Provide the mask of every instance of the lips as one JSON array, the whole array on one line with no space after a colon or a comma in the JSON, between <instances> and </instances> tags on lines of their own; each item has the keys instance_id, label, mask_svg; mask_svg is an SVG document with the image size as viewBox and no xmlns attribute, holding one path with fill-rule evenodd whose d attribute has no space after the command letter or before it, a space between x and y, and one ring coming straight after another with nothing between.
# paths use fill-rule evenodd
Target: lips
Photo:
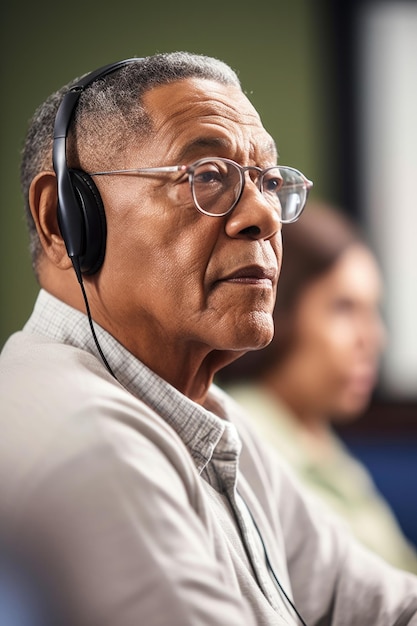
<instances>
[{"instance_id":1,"label":"lips","mask_svg":"<svg viewBox=\"0 0 417 626\"><path fill-rule=\"evenodd\" d=\"M256 284L264 282L275 283L277 276L277 269L273 267L266 268L259 265L251 265L236 269L216 281L217 282L231 282L249 284L253 283Z\"/></svg>"},{"instance_id":2,"label":"lips","mask_svg":"<svg viewBox=\"0 0 417 626\"><path fill-rule=\"evenodd\" d=\"M366 393L373 389L376 384L377 380L376 374L373 372L367 375L353 376L350 381L350 386L354 389L360 392L361 391Z\"/></svg>"}]
</instances>

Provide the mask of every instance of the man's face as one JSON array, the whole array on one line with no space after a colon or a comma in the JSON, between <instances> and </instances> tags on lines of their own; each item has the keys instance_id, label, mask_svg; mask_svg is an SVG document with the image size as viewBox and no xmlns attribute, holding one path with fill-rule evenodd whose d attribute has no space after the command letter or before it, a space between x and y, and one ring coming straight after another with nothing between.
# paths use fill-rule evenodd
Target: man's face
<instances>
[{"instance_id":1,"label":"man's face","mask_svg":"<svg viewBox=\"0 0 417 626\"><path fill-rule=\"evenodd\" d=\"M132 352L158 371L157 358L169 360L175 355L179 363L194 355L202 355L213 350L236 351L262 347L271 340L273 332L272 313L281 258L281 239L278 218L247 174L243 195L233 212L225 217L212 217L200 214L193 206L187 175L175 173L131 176L110 176L95 179L103 199L108 223L108 236L105 262L95 281L97 290L92 296L102 324ZM188 164L205 157L227 157L242 165L270 166L276 163L275 149L254 108L239 89L203 79L188 79L155 88L146 94L144 102L156 131L149 140L127 147L124 163L117 163L117 167L130 168Z\"/></svg>"}]
</instances>

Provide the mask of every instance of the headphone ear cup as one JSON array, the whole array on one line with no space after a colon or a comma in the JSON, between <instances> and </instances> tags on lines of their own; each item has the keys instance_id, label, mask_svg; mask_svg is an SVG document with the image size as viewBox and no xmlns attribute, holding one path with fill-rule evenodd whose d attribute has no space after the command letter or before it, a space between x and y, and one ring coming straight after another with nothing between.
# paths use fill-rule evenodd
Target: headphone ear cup
<instances>
[{"instance_id":1,"label":"headphone ear cup","mask_svg":"<svg viewBox=\"0 0 417 626\"><path fill-rule=\"evenodd\" d=\"M81 271L87 275L91 275L97 272L100 268L104 260L106 245L106 236L107 232L105 212L102 200L99 192L92 178L82 170L70 169L69 172L75 195L81 212L82 244L82 251L80 255L80 261Z\"/></svg>"}]
</instances>

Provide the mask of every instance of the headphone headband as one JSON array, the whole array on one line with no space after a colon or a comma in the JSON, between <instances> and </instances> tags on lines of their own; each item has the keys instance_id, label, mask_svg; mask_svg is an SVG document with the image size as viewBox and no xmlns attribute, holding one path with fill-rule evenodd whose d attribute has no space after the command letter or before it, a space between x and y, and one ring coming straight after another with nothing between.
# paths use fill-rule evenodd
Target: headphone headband
<instances>
[{"instance_id":1,"label":"headphone headband","mask_svg":"<svg viewBox=\"0 0 417 626\"><path fill-rule=\"evenodd\" d=\"M54 139L67 136L69 126L79 98L82 92L90 85L97 80L103 78L109 74L129 64L142 60L138 58L131 58L103 66L95 70L83 77L69 89L69 90L64 96L58 109L56 116L54 130Z\"/></svg>"},{"instance_id":2,"label":"headphone headband","mask_svg":"<svg viewBox=\"0 0 417 626\"><path fill-rule=\"evenodd\" d=\"M86 75L73 85L63 97L57 112L54 125L53 147L52 154L53 166L57 179L58 203L57 209L59 226L65 243L68 255L71 259L79 281L83 280L80 272L93 273L99 269L104 258L105 242L105 221L104 212L98 192L92 180L87 174L68 169L66 154L66 146L69 127L79 99L83 91L94 82L123 67L142 60L141 58L130 58L101 67ZM100 203L99 209L104 214L100 218L104 232L104 241L100 240L100 247L95 244L95 248L99 247L100 251L99 258L83 264L88 252L89 240L100 237L100 233L88 231L94 230L94 225L89 228L88 219L91 202L91 193L93 197L93 204ZM82 179L81 185L75 184L79 183L80 175ZM83 193L87 191L87 200ZM98 220L94 219L93 224Z\"/></svg>"}]
</instances>

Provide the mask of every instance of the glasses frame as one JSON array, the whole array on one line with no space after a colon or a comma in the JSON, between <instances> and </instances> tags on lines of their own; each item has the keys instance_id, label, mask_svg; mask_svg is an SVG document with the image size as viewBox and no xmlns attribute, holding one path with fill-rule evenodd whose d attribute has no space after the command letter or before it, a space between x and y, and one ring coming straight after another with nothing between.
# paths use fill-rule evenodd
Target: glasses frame
<instances>
[{"instance_id":1,"label":"glasses frame","mask_svg":"<svg viewBox=\"0 0 417 626\"><path fill-rule=\"evenodd\" d=\"M245 173L251 170L257 171L258 175L255 185L263 196L262 186L265 175L270 171L277 168L281 171L286 171L297 174L301 179L304 186L305 194L304 202L301 209L294 219L284 220L280 217L280 222L284 224L293 222L298 219L305 207L309 191L313 186L313 182L308 179L298 170L290 166L276 165L263 169L257 166L243 166L230 159L222 157L206 157L196 161L189 165L179 165L150 167L89 172L89 176L128 175L132 175L183 172L187 174L194 204L196 209L203 214L212 217L224 217L230 214L239 202L243 193L245 186ZM221 213L215 213L209 212L202 208L198 202L195 194L194 183L194 172L201 164L215 161L220 161L233 166L238 170L240 177L240 189L235 200L230 208Z\"/></svg>"}]
</instances>

